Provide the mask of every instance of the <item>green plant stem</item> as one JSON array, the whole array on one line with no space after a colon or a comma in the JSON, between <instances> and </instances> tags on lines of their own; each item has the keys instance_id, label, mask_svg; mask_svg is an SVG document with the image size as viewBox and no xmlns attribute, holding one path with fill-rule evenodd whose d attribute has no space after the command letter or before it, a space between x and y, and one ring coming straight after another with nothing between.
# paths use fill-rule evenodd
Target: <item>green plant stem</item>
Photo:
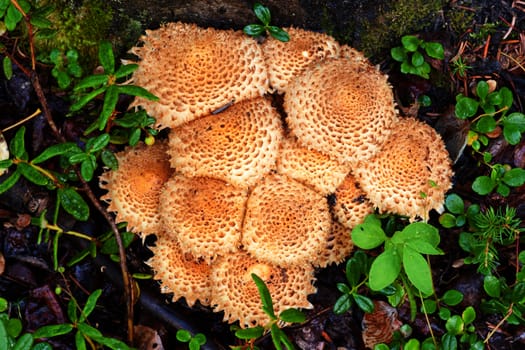
<instances>
[{"instance_id":1,"label":"green plant stem","mask_svg":"<svg viewBox=\"0 0 525 350\"><path fill-rule=\"evenodd\" d=\"M88 241L95 242L96 240L95 238L79 232L73 231L63 231L59 226L51 224L46 224L45 229L49 229L57 232L58 233L65 234L77 237Z\"/></svg>"},{"instance_id":2,"label":"green plant stem","mask_svg":"<svg viewBox=\"0 0 525 350\"><path fill-rule=\"evenodd\" d=\"M410 316L411 321L414 321L416 317L417 311L417 306L413 292L410 287L410 285L404 273L402 272L401 271L400 275L402 283L407 295L409 301L411 318Z\"/></svg>"},{"instance_id":3,"label":"green plant stem","mask_svg":"<svg viewBox=\"0 0 525 350\"><path fill-rule=\"evenodd\" d=\"M428 315L425 305L423 295L422 297L421 291L419 291L419 295L425 318L431 337L434 344L437 349L438 347L437 340L436 340Z\"/></svg>"}]
</instances>

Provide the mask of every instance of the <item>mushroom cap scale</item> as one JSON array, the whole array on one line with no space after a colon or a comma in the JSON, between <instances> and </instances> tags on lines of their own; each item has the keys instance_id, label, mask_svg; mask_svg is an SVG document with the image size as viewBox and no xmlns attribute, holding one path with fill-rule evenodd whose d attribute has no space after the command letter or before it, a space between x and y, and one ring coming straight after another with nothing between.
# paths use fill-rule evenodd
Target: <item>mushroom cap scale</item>
<instances>
[{"instance_id":1,"label":"mushroom cap scale","mask_svg":"<svg viewBox=\"0 0 525 350\"><path fill-rule=\"evenodd\" d=\"M210 280L211 268L206 262L198 260L181 249L177 241L172 239L166 232L162 232L157 235L156 245L150 248L154 254L147 262L155 272L155 279L161 280L161 289L163 293L173 293L173 302L183 297L191 308L198 299L202 305L208 305L211 297L211 284Z\"/></svg>"},{"instance_id":2,"label":"mushroom cap scale","mask_svg":"<svg viewBox=\"0 0 525 350\"><path fill-rule=\"evenodd\" d=\"M312 284L314 279L312 266L307 264L294 266L286 268L260 261L245 252L241 252L234 254L228 254L217 259L212 266L211 278L212 290L211 303L216 311L224 311L224 320L231 323L238 320L241 327L249 327L257 325L264 326L271 320L262 310L262 302L256 285L251 276L252 272L264 281L267 286L273 301L274 311L278 314L288 308L312 308L311 303L307 300L307 296L316 292L316 288Z\"/></svg>"},{"instance_id":3,"label":"mushroom cap scale","mask_svg":"<svg viewBox=\"0 0 525 350\"><path fill-rule=\"evenodd\" d=\"M292 134L296 136L301 143L343 163L350 163L371 158L380 149L397 117L392 92L385 75L366 62L340 58L338 59L326 59L309 67L288 85L284 98L284 108L287 113L287 121Z\"/></svg>"},{"instance_id":4,"label":"mushroom cap scale","mask_svg":"<svg viewBox=\"0 0 525 350\"><path fill-rule=\"evenodd\" d=\"M267 99L260 97L237 103L217 115L211 115L192 121L172 130L169 143L170 147L168 152L171 156L171 165L180 172L188 176L205 176L220 179L241 187L252 186L264 176L276 167L276 161L283 132L280 116Z\"/></svg>"},{"instance_id":5,"label":"mushroom cap scale","mask_svg":"<svg viewBox=\"0 0 525 350\"><path fill-rule=\"evenodd\" d=\"M282 266L297 265L315 263L316 258L325 248L327 239L330 233L331 223L331 218L327 201L325 197L300 183L283 175L273 174L263 179L252 191L247 201L242 242L244 249L258 259Z\"/></svg>"},{"instance_id":6,"label":"mushroom cap scale","mask_svg":"<svg viewBox=\"0 0 525 350\"><path fill-rule=\"evenodd\" d=\"M408 216L413 220L418 217L428 220L428 212L432 209L439 211L443 210L444 197L451 184L452 173L450 160L443 141L434 129L428 125L413 118L401 118L384 145L382 151L366 162L362 162L355 170L355 175L363 190L374 205L382 212L395 213Z\"/></svg>"},{"instance_id":7,"label":"mushroom cap scale","mask_svg":"<svg viewBox=\"0 0 525 350\"><path fill-rule=\"evenodd\" d=\"M299 144L297 140L290 138L285 138L282 143L277 162L277 171L290 177L304 184L312 187L321 194L326 195L333 193L338 186L342 183L349 170L348 166L332 159L326 155L319 152L313 149L310 149Z\"/></svg>"},{"instance_id":8,"label":"mushroom cap scale","mask_svg":"<svg viewBox=\"0 0 525 350\"><path fill-rule=\"evenodd\" d=\"M128 223L128 228L143 234L155 233L161 230L160 217L158 210L159 197L164 184L172 174L172 170L169 165L168 155L166 154L167 142L156 142L153 146L148 146L141 144L133 148L127 148L123 151L115 154L119 165L117 170L104 172L99 178L100 187L109 191L101 198L109 203L108 211L116 213L116 222L124 221Z\"/></svg>"},{"instance_id":9,"label":"mushroom cap scale","mask_svg":"<svg viewBox=\"0 0 525 350\"><path fill-rule=\"evenodd\" d=\"M267 71L261 49L256 41L239 31L210 29L205 29L192 24L179 23L168 23L159 29L147 32L142 38L143 45L130 50L140 58L139 67L133 74L134 84L145 88L160 98L159 102L152 102L142 98L136 98L133 105L141 105L157 119L157 128L175 127L193 119L206 115L228 104L263 95L269 88Z\"/></svg>"},{"instance_id":10,"label":"mushroom cap scale","mask_svg":"<svg viewBox=\"0 0 525 350\"><path fill-rule=\"evenodd\" d=\"M190 253L197 258L201 258L210 263L217 255L237 251L240 244L242 221L244 216L247 191L236 187L218 179L199 177L190 178L175 174L166 184L160 198L159 210L161 214L162 222L167 232L174 238L178 240L180 245L183 250Z\"/></svg>"},{"instance_id":11,"label":"mushroom cap scale","mask_svg":"<svg viewBox=\"0 0 525 350\"><path fill-rule=\"evenodd\" d=\"M284 92L288 82L300 73L309 65L314 62L330 57L338 57L340 53L339 45L335 39L325 34L305 30L291 27L289 28L284 28L288 33L291 39L287 42L283 42L270 36L263 42L262 47L265 60L268 67L268 71L271 87L280 93Z\"/></svg>"},{"instance_id":12,"label":"mushroom cap scale","mask_svg":"<svg viewBox=\"0 0 525 350\"><path fill-rule=\"evenodd\" d=\"M326 249L321 253L314 266L317 267L323 268L333 263L337 264L343 262L351 253L353 251L354 245L350 235L350 230L335 219L332 224L331 232L326 243Z\"/></svg>"}]
</instances>

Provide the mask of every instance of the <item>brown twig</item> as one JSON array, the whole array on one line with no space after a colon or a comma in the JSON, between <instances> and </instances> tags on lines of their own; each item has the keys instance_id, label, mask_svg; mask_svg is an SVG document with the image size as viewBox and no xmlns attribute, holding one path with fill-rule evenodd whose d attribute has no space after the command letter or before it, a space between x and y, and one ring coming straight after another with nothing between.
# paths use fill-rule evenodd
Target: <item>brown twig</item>
<instances>
[{"instance_id":1,"label":"brown twig","mask_svg":"<svg viewBox=\"0 0 525 350\"><path fill-rule=\"evenodd\" d=\"M123 284L127 307L127 324L128 342L131 344L133 340L133 314L134 296L129 273L127 267L125 250L121 235L115 222L111 216L101 204L87 183L82 177L77 167L76 172L82 184L81 188L95 208L100 212L109 225L115 237L118 246ZM17 0L11 0L11 2L21 13L28 27L31 59L31 70L21 69L30 79L38 99L47 122L57 139L61 142L66 142L65 138L58 129L55 123L37 74L36 69L36 57L33 36L33 27L30 21L30 17L20 6ZM17 66L22 66L18 62Z\"/></svg>"}]
</instances>

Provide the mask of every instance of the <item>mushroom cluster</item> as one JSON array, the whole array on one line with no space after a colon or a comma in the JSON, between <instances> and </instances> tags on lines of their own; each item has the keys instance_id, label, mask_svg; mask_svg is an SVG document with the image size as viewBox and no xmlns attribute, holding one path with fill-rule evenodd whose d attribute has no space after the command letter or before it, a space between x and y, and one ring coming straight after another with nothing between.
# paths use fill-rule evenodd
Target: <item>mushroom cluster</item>
<instances>
[{"instance_id":1,"label":"mushroom cluster","mask_svg":"<svg viewBox=\"0 0 525 350\"><path fill-rule=\"evenodd\" d=\"M196 301L223 312L227 322L239 321L241 327L267 323L257 290L251 278L253 272L265 281L274 300L276 313L290 307L309 308L308 295L314 293L314 269L343 261L353 249L349 231L377 207L381 211L425 219L431 209L441 210L445 193L451 186L451 164L442 140L432 128L416 119L398 117L388 79L358 51L338 43L328 35L287 27L291 40L284 43L269 37L262 44L238 31L206 29L190 24L171 23L145 34L140 45L131 51L139 58L139 68L133 75L134 82L161 98L156 104L138 97L133 105L143 107L156 118L158 128L169 128L168 140L153 145L127 149L117 154L120 169L102 174L100 185L108 191L104 198L121 221L127 221L130 228L143 234L155 233L158 237L150 263L165 292L172 292L174 301L183 297L191 307Z\"/></svg>"}]
</instances>

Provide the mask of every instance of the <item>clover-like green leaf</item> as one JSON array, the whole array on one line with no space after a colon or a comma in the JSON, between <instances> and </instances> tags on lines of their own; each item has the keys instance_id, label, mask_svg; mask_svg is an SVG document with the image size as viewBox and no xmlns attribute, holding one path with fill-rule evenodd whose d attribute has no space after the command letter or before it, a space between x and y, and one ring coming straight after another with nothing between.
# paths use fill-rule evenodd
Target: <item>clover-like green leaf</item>
<instances>
[{"instance_id":1,"label":"clover-like green leaf","mask_svg":"<svg viewBox=\"0 0 525 350\"><path fill-rule=\"evenodd\" d=\"M256 16L265 26L268 26L271 20L271 14L269 8L265 6L258 2L257 1L254 5L253 9Z\"/></svg>"},{"instance_id":2,"label":"clover-like green leaf","mask_svg":"<svg viewBox=\"0 0 525 350\"><path fill-rule=\"evenodd\" d=\"M374 260L370 269L369 278L370 288L375 291L381 290L394 282L399 275L401 268L401 258L398 254L395 248L387 249Z\"/></svg>"}]
</instances>

